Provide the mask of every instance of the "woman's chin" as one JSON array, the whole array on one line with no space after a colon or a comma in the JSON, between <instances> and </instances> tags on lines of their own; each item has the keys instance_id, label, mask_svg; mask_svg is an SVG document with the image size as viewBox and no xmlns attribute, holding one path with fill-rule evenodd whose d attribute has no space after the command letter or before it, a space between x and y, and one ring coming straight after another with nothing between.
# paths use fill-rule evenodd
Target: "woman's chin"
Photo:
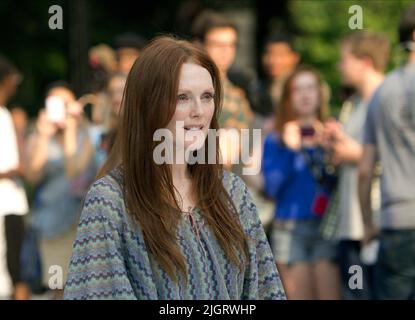
<instances>
[{"instance_id":1,"label":"woman's chin","mask_svg":"<svg viewBox=\"0 0 415 320\"><path fill-rule=\"evenodd\" d=\"M190 144L187 146L185 146L185 150L188 152L194 152L199 150L203 148L204 143L202 142L196 142L191 144Z\"/></svg>"}]
</instances>

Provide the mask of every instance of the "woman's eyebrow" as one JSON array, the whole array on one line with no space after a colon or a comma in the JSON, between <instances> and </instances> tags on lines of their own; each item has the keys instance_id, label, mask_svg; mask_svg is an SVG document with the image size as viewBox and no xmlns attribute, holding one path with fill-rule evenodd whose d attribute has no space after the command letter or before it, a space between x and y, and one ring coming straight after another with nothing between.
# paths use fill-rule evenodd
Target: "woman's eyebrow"
<instances>
[{"instance_id":1,"label":"woman's eyebrow","mask_svg":"<svg viewBox=\"0 0 415 320\"><path fill-rule=\"evenodd\" d=\"M185 89L180 89L179 87L178 93L182 93L180 94L187 93L191 93L191 90Z\"/></svg>"},{"instance_id":2,"label":"woman's eyebrow","mask_svg":"<svg viewBox=\"0 0 415 320\"><path fill-rule=\"evenodd\" d=\"M190 89L184 88L179 88L178 91L178 93L191 93L195 91ZM206 88L202 90L199 91L203 93L208 92L212 92L212 94L215 90L213 89L215 88L210 87Z\"/></svg>"}]
</instances>

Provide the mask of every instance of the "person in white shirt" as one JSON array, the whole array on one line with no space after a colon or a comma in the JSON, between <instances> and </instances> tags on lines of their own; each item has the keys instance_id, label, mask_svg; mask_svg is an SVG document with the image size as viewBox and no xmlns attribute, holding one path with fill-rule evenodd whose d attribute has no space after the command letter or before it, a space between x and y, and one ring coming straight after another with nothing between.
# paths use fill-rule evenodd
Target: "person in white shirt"
<instances>
[{"instance_id":1,"label":"person in white shirt","mask_svg":"<svg viewBox=\"0 0 415 320\"><path fill-rule=\"evenodd\" d=\"M28 289L21 278L20 265L20 253L24 236L24 222L23 217L28 211L28 204L24 189L20 179L22 171L20 163L16 134L11 115L5 106L14 93L20 80L20 76L16 68L5 58L0 55L0 298L27 299L29 294Z\"/></svg>"}]
</instances>

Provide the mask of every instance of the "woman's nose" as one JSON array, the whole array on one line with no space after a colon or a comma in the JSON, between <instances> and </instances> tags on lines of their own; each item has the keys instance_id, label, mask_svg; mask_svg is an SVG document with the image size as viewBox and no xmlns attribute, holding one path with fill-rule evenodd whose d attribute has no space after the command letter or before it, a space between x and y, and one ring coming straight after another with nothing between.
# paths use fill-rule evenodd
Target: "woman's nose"
<instances>
[{"instance_id":1,"label":"woman's nose","mask_svg":"<svg viewBox=\"0 0 415 320\"><path fill-rule=\"evenodd\" d=\"M203 115L203 110L202 101L201 103L200 99L195 99L193 105L192 104L191 115L193 117L198 117L202 115Z\"/></svg>"}]
</instances>

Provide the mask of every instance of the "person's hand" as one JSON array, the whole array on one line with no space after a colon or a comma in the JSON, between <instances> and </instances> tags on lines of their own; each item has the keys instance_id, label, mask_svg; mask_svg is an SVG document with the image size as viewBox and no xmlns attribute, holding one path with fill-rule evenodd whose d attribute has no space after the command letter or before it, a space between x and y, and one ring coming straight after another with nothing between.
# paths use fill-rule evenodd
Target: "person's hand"
<instances>
[{"instance_id":1,"label":"person's hand","mask_svg":"<svg viewBox=\"0 0 415 320\"><path fill-rule=\"evenodd\" d=\"M72 101L74 102L68 103L67 108L67 116L78 118L83 114L83 107L81 103L77 101Z\"/></svg>"},{"instance_id":2,"label":"person's hand","mask_svg":"<svg viewBox=\"0 0 415 320\"><path fill-rule=\"evenodd\" d=\"M46 111L43 109L41 110L40 110L36 124L36 127L38 132L41 137L45 138L49 138L53 136L57 131L57 129L56 125L49 121L47 117Z\"/></svg>"},{"instance_id":3,"label":"person's hand","mask_svg":"<svg viewBox=\"0 0 415 320\"><path fill-rule=\"evenodd\" d=\"M332 146L331 161L334 165L338 165L343 162L348 161L351 155L359 155L361 152L361 146L358 142L346 135L343 136L343 137L337 140Z\"/></svg>"},{"instance_id":4,"label":"person's hand","mask_svg":"<svg viewBox=\"0 0 415 320\"><path fill-rule=\"evenodd\" d=\"M316 120L312 125L312 126L314 130L314 134L312 135L303 136L301 137L303 146L313 147L317 145L322 145L323 136L324 130L324 126L320 121Z\"/></svg>"},{"instance_id":5,"label":"person's hand","mask_svg":"<svg viewBox=\"0 0 415 320\"><path fill-rule=\"evenodd\" d=\"M282 137L281 137L284 144L290 149L296 151L300 150L302 143L301 130L299 125L297 121L290 121L285 124L282 130Z\"/></svg>"},{"instance_id":6,"label":"person's hand","mask_svg":"<svg viewBox=\"0 0 415 320\"><path fill-rule=\"evenodd\" d=\"M78 122L77 118L71 115L67 114L66 118L65 116L65 120L64 127L65 133L71 132L75 132L77 127Z\"/></svg>"},{"instance_id":7,"label":"person's hand","mask_svg":"<svg viewBox=\"0 0 415 320\"><path fill-rule=\"evenodd\" d=\"M75 131L77 127L78 122L80 118L83 113L83 109L81 104L79 102L75 101L67 104L66 115L64 124L63 129L68 132L69 131Z\"/></svg>"},{"instance_id":8,"label":"person's hand","mask_svg":"<svg viewBox=\"0 0 415 320\"><path fill-rule=\"evenodd\" d=\"M380 231L378 227L373 224L365 224L364 229L363 245L364 246L368 244L374 239L378 236Z\"/></svg>"},{"instance_id":9,"label":"person's hand","mask_svg":"<svg viewBox=\"0 0 415 320\"><path fill-rule=\"evenodd\" d=\"M321 137L321 139L320 143L324 149L328 151L332 151L334 143L338 140L339 140L343 137L343 133L344 131L342 126L336 119L332 118L331 118L325 122Z\"/></svg>"}]
</instances>

